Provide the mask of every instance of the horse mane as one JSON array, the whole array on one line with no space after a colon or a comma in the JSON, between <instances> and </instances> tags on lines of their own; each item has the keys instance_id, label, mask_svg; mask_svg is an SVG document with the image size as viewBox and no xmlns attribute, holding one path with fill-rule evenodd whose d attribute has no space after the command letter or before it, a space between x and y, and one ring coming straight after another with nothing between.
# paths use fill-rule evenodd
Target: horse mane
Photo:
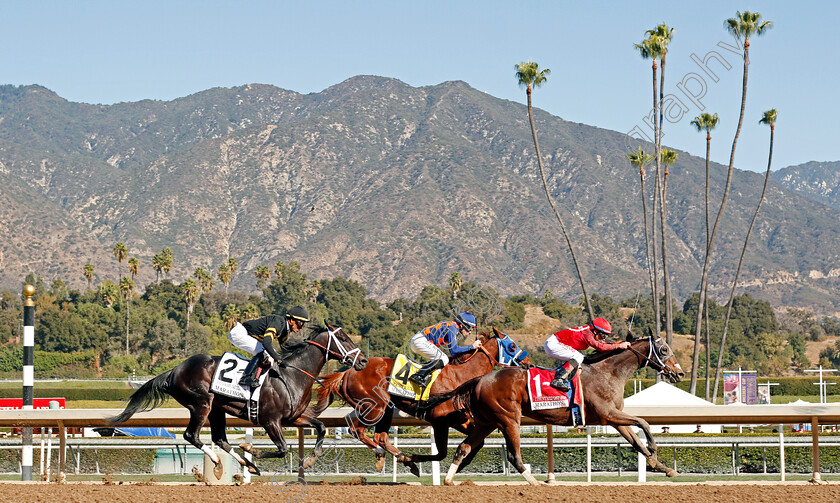
<instances>
[{"instance_id":1,"label":"horse mane","mask_svg":"<svg viewBox=\"0 0 840 503\"><path fill-rule=\"evenodd\" d=\"M325 326L312 326L308 328L311 330L311 334L307 339L292 341L288 341L282 348L280 352L281 359L285 360L298 354L304 349L309 346L309 341L313 339L318 335L328 330Z\"/></svg>"},{"instance_id":2,"label":"horse mane","mask_svg":"<svg viewBox=\"0 0 840 503\"><path fill-rule=\"evenodd\" d=\"M583 363L589 365L593 364L598 363L618 354L624 353L625 350L619 349L609 351L605 352L596 352L585 356ZM642 339L639 339L634 342L647 341L647 337Z\"/></svg>"}]
</instances>

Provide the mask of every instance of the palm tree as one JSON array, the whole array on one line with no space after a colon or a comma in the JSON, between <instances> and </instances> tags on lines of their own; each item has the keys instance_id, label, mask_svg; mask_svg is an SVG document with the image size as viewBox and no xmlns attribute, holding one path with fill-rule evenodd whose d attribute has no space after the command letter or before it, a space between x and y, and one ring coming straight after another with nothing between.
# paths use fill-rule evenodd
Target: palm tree
<instances>
[{"instance_id":1,"label":"palm tree","mask_svg":"<svg viewBox=\"0 0 840 503\"><path fill-rule=\"evenodd\" d=\"M652 237L652 257L654 284L654 298L653 307L656 330L658 334L661 326L660 306L658 288L659 290L658 256L656 242L656 230L655 215L660 207L661 187L659 141L658 137L659 133L658 116L659 102L657 98L657 60L665 50L665 43L660 36L646 32L647 38L635 46L642 58L652 60L653 90L654 144L655 151L654 156L656 162L654 194L654 204L653 213L654 217Z\"/></svg>"},{"instance_id":2,"label":"palm tree","mask_svg":"<svg viewBox=\"0 0 840 503\"><path fill-rule=\"evenodd\" d=\"M233 304L228 304L224 309L221 314L222 320L225 321L227 329L231 330L236 323L238 323L240 319L241 313L237 306Z\"/></svg>"},{"instance_id":3,"label":"palm tree","mask_svg":"<svg viewBox=\"0 0 840 503\"><path fill-rule=\"evenodd\" d=\"M118 260L118 264L122 265L121 264L122 261L126 259L127 255L127 248L124 242L118 242L115 246L112 251L113 256ZM122 278L122 275L120 271L120 278Z\"/></svg>"},{"instance_id":4,"label":"palm tree","mask_svg":"<svg viewBox=\"0 0 840 503\"><path fill-rule=\"evenodd\" d=\"M171 250L169 247L165 247L161 253L161 267L164 275L168 274L171 269L173 265L173 255Z\"/></svg>"},{"instance_id":5,"label":"palm tree","mask_svg":"<svg viewBox=\"0 0 840 503\"><path fill-rule=\"evenodd\" d=\"M263 289L266 282L270 279L271 275L271 271L268 266L260 265L255 268L254 273L257 279L257 287L260 291Z\"/></svg>"},{"instance_id":6,"label":"palm tree","mask_svg":"<svg viewBox=\"0 0 840 503\"><path fill-rule=\"evenodd\" d=\"M235 258L229 258L228 261L228 265L230 269L231 279L232 282L232 277L233 275L236 271L238 267L238 264Z\"/></svg>"},{"instance_id":7,"label":"palm tree","mask_svg":"<svg viewBox=\"0 0 840 503\"><path fill-rule=\"evenodd\" d=\"M647 199L645 185L645 173L644 166L648 164L652 161L654 156L646 153L639 147L636 151L625 154L631 164L639 169L641 191L643 212L643 220L646 248L646 256L648 273L651 289L651 293L652 299L657 299L657 294L655 283L655 279L651 262L651 249L648 229L648 220Z\"/></svg>"},{"instance_id":8,"label":"palm tree","mask_svg":"<svg viewBox=\"0 0 840 503\"><path fill-rule=\"evenodd\" d=\"M258 318L259 316L259 311L257 307L253 304L247 304L241 313L242 320L245 321Z\"/></svg>"},{"instance_id":9,"label":"palm tree","mask_svg":"<svg viewBox=\"0 0 840 503\"><path fill-rule=\"evenodd\" d=\"M163 262L164 260L161 254L155 254L152 259L152 266L156 273L156 283L159 283L161 273L163 269Z\"/></svg>"},{"instance_id":10,"label":"palm tree","mask_svg":"<svg viewBox=\"0 0 840 503\"><path fill-rule=\"evenodd\" d=\"M100 295L104 305L109 308L113 307L114 303L118 300L119 296L119 292L116 286L111 280L106 280L99 285L99 295Z\"/></svg>"},{"instance_id":11,"label":"palm tree","mask_svg":"<svg viewBox=\"0 0 840 503\"><path fill-rule=\"evenodd\" d=\"M311 283L312 297L311 302L315 303L317 302L317 298L320 292L320 289L321 285L319 280L316 279L311 281Z\"/></svg>"},{"instance_id":12,"label":"palm tree","mask_svg":"<svg viewBox=\"0 0 840 503\"><path fill-rule=\"evenodd\" d=\"M193 311L194 307L200 296L200 288L194 279L188 279L181 284L181 291L185 302L187 306L187 314L185 332L188 332L190 322L190 318Z\"/></svg>"},{"instance_id":13,"label":"palm tree","mask_svg":"<svg viewBox=\"0 0 840 503\"><path fill-rule=\"evenodd\" d=\"M126 355L129 355L129 325L130 303L134 287L135 287L134 282L131 278L123 277L119 283L119 289L121 296L125 301L126 309Z\"/></svg>"},{"instance_id":14,"label":"palm tree","mask_svg":"<svg viewBox=\"0 0 840 503\"><path fill-rule=\"evenodd\" d=\"M764 199L769 179L772 160L773 147L775 123L777 118L777 109L772 109L765 112L758 123L770 125L770 139L768 163L762 191L757 206L746 235L745 240L736 270L724 321L715 376L714 390L712 396L717 397L718 384L721 372L723 355L735 293L743 262L752 231Z\"/></svg>"},{"instance_id":15,"label":"palm tree","mask_svg":"<svg viewBox=\"0 0 840 503\"><path fill-rule=\"evenodd\" d=\"M285 270L285 264L281 261L277 261L274 268L274 273L277 278L282 278Z\"/></svg>"},{"instance_id":16,"label":"palm tree","mask_svg":"<svg viewBox=\"0 0 840 503\"><path fill-rule=\"evenodd\" d=\"M710 235L701 276L700 293L696 325L695 342L691 376L690 393L694 394L696 387L697 373L699 362L699 333L701 325L701 314L706 301L710 260L718 228L724 212L729 193L734 165L734 158L738 139L743 121L746 99L748 77L750 37L754 35L761 36L773 26L771 22L762 20L760 13L743 12L737 11L736 16L725 21L725 27L739 42L743 40L744 56L744 63L741 101L739 118L733 140L728 168L727 177L721 204Z\"/></svg>"},{"instance_id":17,"label":"palm tree","mask_svg":"<svg viewBox=\"0 0 840 503\"><path fill-rule=\"evenodd\" d=\"M83 268L83 276L88 283L88 290L90 290L92 286L92 280L95 274L94 267L91 263L87 263Z\"/></svg>"},{"instance_id":18,"label":"palm tree","mask_svg":"<svg viewBox=\"0 0 840 503\"><path fill-rule=\"evenodd\" d=\"M659 107L657 132L655 136L656 146L656 164L657 186L659 182L660 165L664 162L662 145L663 129L663 110L665 71L667 48L673 36L674 30L663 23L646 32L649 37L658 37L657 41L651 43L660 47L660 80L658 109ZM668 171L667 164L663 175L660 199L660 217L663 276L664 285L666 320L666 341L670 346L673 342L673 305L671 301L671 285L667 257L667 245L666 232L667 219L666 192Z\"/></svg>"},{"instance_id":19,"label":"palm tree","mask_svg":"<svg viewBox=\"0 0 840 503\"><path fill-rule=\"evenodd\" d=\"M229 284L231 280L232 276L232 272L228 263L223 263L219 268L218 273L218 277L221 282L225 285L225 291L227 294Z\"/></svg>"},{"instance_id":20,"label":"palm tree","mask_svg":"<svg viewBox=\"0 0 840 503\"><path fill-rule=\"evenodd\" d=\"M710 144L711 138L710 131L716 127L719 121L718 113L712 114L706 112L696 117L691 123L698 132L706 130L706 161L705 184L705 212L706 246L708 247L710 231L709 198L710 184ZM710 400L710 395L711 353L711 346L708 309L708 304L704 302L705 334L706 360L705 400Z\"/></svg>"},{"instance_id":21,"label":"palm tree","mask_svg":"<svg viewBox=\"0 0 840 503\"><path fill-rule=\"evenodd\" d=\"M134 280L139 271L139 260L135 257L131 257L128 261L128 268L131 275L131 279Z\"/></svg>"},{"instance_id":22,"label":"palm tree","mask_svg":"<svg viewBox=\"0 0 840 503\"><path fill-rule=\"evenodd\" d=\"M534 143L539 170L547 199L560 225L562 233L567 243L581 286L585 303L590 319L594 319L594 314L585 285L584 279L577 260L572 243L562 219L551 197L543 167L533 114L532 99L533 88L542 86L547 80L550 70L546 69L540 70L536 62L528 61L515 65L515 76L520 86L526 88L527 106L531 130Z\"/></svg>"},{"instance_id":23,"label":"palm tree","mask_svg":"<svg viewBox=\"0 0 840 503\"><path fill-rule=\"evenodd\" d=\"M460 275L457 271L453 271L449 279L449 285L452 292L452 296L453 300L456 300L458 292L460 291L462 287L463 281Z\"/></svg>"},{"instance_id":24,"label":"palm tree","mask_svg":"<svg viewBox=\"0 0 840 503\"><path fill-rule=\"evenodd\" d=\"M198 280L200 288L201 293L207 293L211 292L214 286L214 281L211 275L205 270L201 267L199 267L194 270L193 277Z\"/></svg>"}]
</instances>

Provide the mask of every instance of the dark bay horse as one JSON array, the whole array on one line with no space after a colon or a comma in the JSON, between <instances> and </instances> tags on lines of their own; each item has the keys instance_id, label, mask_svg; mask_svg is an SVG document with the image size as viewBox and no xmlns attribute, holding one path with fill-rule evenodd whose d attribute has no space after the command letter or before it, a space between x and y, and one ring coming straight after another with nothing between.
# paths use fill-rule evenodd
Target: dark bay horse
<instances>
[{"instance_id":1,"label":"dark bay horse","mask_svg":"<svg viewBox=\"0 0 840 503\"><path fill-rule=\"evenodd\" d=\"M446 412L453 411L452 402L463 403L466 410L452 413L451 423L471 418L475 426L458 448L445 479L446 485L452 485L455 473L466 466L491 432L498 428L505 437L508 459L531 484L539 484L523 464L520 451L520 427L522 414L543 423L557 425L571 425L570 411L566 408L551 409L532 411L527 389L528 371L517 368L507 368L469 381L454 391L431 399L432 404ZM676 476L676 471L663 465L656 456L656 445L647 422L622 411L625 382L638 370L649 366L672 382L680 381L684 374L671 349L661 338L655 340L652 336L632 342L630 349L607 352L586 359L580 368L583 385L585 414L588 425L612 425L636 450L646 457L648 463L653 469L664 472L669 476ZM633 424L643 430L647 441L646 447L632 429Z\"/></svg>"},{"instance_id":2,"label":"dark bay horse","mask_svg":"<svg viewBox=\"0 0 840 503\"><path fill-rule=\"evenodd\" d=\"M346 416L349 432L360 441L375 451L377 459L376 466L378 472L382 470L386 451L410 469L413 474L420 476L416 462L445 459L447 452L447 443L450 426L466 434L470 427L467 421L452 423L446 419L455 410L449 405L442 405L433 410L426 409L423 403L389 394L387 388L394 362L394 358L370 358L368 366L364 370L352 369L322 377L322 387L318 391L319 402L312 410L319 415L332 401L334 394L354 408L354 412ZM469 379L486 374L499 364L499 340L506 345L514 345L513 354L519 349L515 342L494 327L493 334L480 334L482 346L454 358L441 371L430 390L431 394L441 394L452 390ZM391 408L395 406L403 411L430 421L434 430L438 455L406 455L391 444L388 432L392 421ZM526 353L519 353L518 361L514 360L514 364L533 365ZM364 434L369 426L375 427L373 440Z\"/></svg>"},{"instance_id":3,"label":"dark bay horse","mask_svg":"<svg viewBox=\"0 0 840 503\"><path fill-rule=\"evenodd\" d=\"M272 367L260 390L258 421L279 450L267 452L259 451L250 444L240 444L242 449L253 454L256 458L285 457L288 450L283 434L283 426L311 427L316 429L318 436L313 456L300 462L304 468L310 467L321 454L326 427L306 410L311 398L311 389L317 375L329 359L336 359L360 371L366 367L367 360L341 328L330 325L303 342L288 344L281 354L282 359L288 366L284 368ZM215 464L214 471L219 478L224 468L218 456L200 440L199 433L205 422L209 420L213 442L230 454L243 466L247 466L252 473L260 474L258 468L235 451L228 442L225 431L226 413L246 420L248 416L247 403L242 400L210 392L211 381L221 357L201 354L192 356L174 368L150 380L132 394L124 411L110 420L114 425L125 421L138 411L152 409L163 403L169 395L190 411L190 420L183 436L191 444L208 454Z\"/></svg>"}]
</instances>

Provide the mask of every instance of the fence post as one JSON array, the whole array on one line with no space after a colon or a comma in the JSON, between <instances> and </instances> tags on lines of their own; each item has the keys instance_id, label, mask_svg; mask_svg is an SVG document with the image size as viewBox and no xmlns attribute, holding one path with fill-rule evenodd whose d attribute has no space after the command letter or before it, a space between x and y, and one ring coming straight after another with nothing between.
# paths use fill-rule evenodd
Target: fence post
<instances>
[{"instance_id":1,"label":"fence post","mask_svg":"<svg viewBox=\"0 0 840 503\"><path fill-rule=\"evenodd\" d=\"M783 483L786 479L785 464L785 458L784 435L784 424L779 424L779 435L780 457L780 470L781 480Z\"/></svg>"},{"instance_id":2,"label":"fence post","mask_svg":"<svg viewBox=\"0 0 840 503\"><path fill-rule=\"evenodd\" d=\"M546 427L547 449L547 482L551 483L555 482L555 475L554 450L553 425L549 424Z\"/></svg>"},{"instance_id":3,"label":"fence post","mask_svg":"<svg viewBox=\"0 0 840 503\"><path fill-rule=\"evenodd\" d=\"M23 294L25 298L23 312L23 340L24 350L23 357L22 380L23 385L22 394L23 400L22 409L33 409L34 383L34 308L35 304L33 298L36 289L31 285L24 285ZM24 427L22 433L21 481L32 481L32 468L33 452L32 439L33 427Z\"/></svg>"},{"instance_id":4,"label":"fence post","mask_svg":"<svg viewBox=\"0 0 840 503\"><path fill-rule=\"evenodd\" d=\"M440 461L432 461L432 484L436 486L440 485ZM438 450L436 444L434 428L430 428L431 453L433 456L438 454Z\"/></svg>"},{"instance_id":5,"label":"fence post","mask_svg":"<svg viewBox=\"0 0 840 503\"><path fill-rule=\"evenodd\" d=\"M811 420L812 432L812 461L813 465L812 474L812 478L809 482L821 484L819 449L819 426L817 417L813 416Z\"/></svg>"}]
</instances>

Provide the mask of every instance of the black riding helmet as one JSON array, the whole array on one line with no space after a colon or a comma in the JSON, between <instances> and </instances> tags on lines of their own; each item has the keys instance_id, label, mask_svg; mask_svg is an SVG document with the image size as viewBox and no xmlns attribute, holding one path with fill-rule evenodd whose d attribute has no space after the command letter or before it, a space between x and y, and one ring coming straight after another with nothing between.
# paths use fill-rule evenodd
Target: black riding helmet
<instances>
[{"instance_id":1,"label":"black riding helmet","mask_svg":"<svg viewBox=\"0 0 840 503\"><path fill-rule=\"evenodd\" d=\"M305 323L310 321L309 314L306 309L300 306L296 306L289 309L286 314L286 319L293 319L297 321L302 325Z\"/></svg>"}]
</instances>

